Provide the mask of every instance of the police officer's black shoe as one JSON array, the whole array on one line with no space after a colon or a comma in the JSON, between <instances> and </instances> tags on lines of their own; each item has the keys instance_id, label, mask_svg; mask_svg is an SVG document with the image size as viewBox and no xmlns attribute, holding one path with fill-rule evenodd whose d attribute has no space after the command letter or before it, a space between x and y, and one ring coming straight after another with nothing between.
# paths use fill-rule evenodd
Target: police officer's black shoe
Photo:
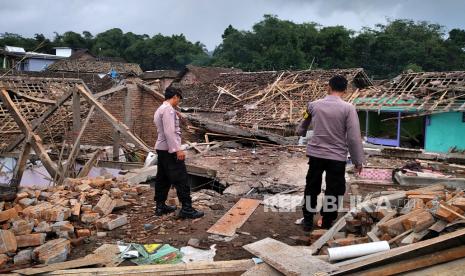
<instances>
[{"instance_id":1,"label":"police officer's black shoe","mask_svg":"<svg viewBox=\"0 0 465 276\"><path fill-rule=\"evenodd\" d=\"M311 232L313 229L313 218L312 220L308 220L304 219L301 224L302 228L304 232Z\"/></svg>"},{"instance_id":2,"label":"police officer's black shoe","mask_svg":"<svg viewBox=\"0 0 465 276\"><path fill-rule=\"evenodd\" d=\"M173 212L178 208L175 206L171 206L164 204L160 204L162 205L157 205L155 212L155 215L158 216L164 216L162 215L168 214Z\"/></svg>"},{"instance_id":3,"label":"police officer's black shoe","mask_svg":"<svg viewBox=\"0 0 465 276\"><path fill-rule=\"evenodd\" d=\"M178 217L184 219L196 219L204 216L204 212L195 210L193 207L185 207L183 206L180 211Z\"/></svg>"},{"instance_id":4,"label":"police officer's black shoe","mask_svg":"<svg viewBox=\"0 0 465 276\"><path fill-rule=\"evenodd\" d=\"M332 227L334 220L324 219L323 217L322 222L321 228L324 229L330 229Z\"/></svg>"}]
</instances>

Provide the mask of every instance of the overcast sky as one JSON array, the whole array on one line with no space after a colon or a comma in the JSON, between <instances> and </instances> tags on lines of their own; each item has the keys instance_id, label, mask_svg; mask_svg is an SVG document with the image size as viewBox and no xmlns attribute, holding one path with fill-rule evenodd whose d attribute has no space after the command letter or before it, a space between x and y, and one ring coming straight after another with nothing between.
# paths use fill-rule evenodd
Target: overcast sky
<instances>
[{"instance_id":1,"label":"overcast sky","mask_svg":"<svg viewBox=\"0 0 465 276\"><path fill-rule=\"evenodd\" d=\"M465 29L465 1L459 0L338 0L93 0L0 0L0 33L10 32L32 37L36 33L42 33L51 38L54 32L62 33L71 30L77 32L88 31L95 34L117 26L125 32L131 31L135 33L153 35L159 33L167 35L184 33L190 41L202 41L210 51L221 42L221 35L226 27L231 23L236 29L249 30L253 24L261 20L264 14L273 14L282 19L287 19L298 23L305 22L316 22L326 26L331 25L343 25L356 31L365 26L373 27L377 23L385 23L387 19L407 18L417 20L425 20L443 25L448 29L457 28Z\"/></svg>"}]
</instances>

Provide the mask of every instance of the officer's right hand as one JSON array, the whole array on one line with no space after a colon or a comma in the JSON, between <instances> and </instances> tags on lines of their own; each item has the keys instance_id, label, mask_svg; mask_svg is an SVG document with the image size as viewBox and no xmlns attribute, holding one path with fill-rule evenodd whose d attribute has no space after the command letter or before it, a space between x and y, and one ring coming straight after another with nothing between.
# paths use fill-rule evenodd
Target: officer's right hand
<instances>
[{"instance_id":1,"label":"officer's right hand","mask_svg":"<svg viewBox=\"0 0 465 276\"><path fill-rule=\"evenodd\" d=\"M186 155L184 151L180 150L176 152L176 155L178 160L182 161L184 160Z\"/></svg>"}]
</instances>

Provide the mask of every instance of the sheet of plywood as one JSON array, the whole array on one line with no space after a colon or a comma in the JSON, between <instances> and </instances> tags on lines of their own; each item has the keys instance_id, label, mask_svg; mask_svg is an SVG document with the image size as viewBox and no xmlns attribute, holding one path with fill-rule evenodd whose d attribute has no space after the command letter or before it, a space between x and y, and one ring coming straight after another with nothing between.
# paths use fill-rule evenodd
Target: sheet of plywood
<instances>
[{"instance_id":1,"label":"sheet of plywood","mask_svg":"<svg viewBox=\"0 0 465 276\"><path fill-rule=\"evenodd\" d=\"M331 264L321 260L311 255L311 252L302 250L288 245L282 242L269 238L264 239L244 246L244 249L257 256L280 272L286 275L296 276L299 275L313 275L332 272L338 270L337 266Z\"/></svg>"},{"instance_id":2,"label":"sheet of plywood","mask_svg":"<svg viewBox=\"0 0 465 276\"><path fill-rule=\"evenodd\" d=\"M236 204L207 231L208 233L231 237L235 234L237 229L241 227L260 204L260 200L241 198Z\"/></svg>"}]
</instances>

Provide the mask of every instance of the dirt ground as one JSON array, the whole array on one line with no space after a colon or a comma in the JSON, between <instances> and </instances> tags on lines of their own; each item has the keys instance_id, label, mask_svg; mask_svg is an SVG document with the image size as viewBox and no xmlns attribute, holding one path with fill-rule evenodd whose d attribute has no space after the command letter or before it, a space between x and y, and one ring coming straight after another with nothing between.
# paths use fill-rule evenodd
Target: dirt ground
<instances>
[{"instance_id":1,"label":"dirt ground","mask_svg":"<svg viewBox=\"0 0 465 276\"><path fill-rule=\"evenodd\" d=\"M237 231L241 233L230 242L214 240L207 238L211 235L206 232L227 210L232 207L239 198L222 196L216 200L215 208L224 208L219 210L214 210L206 206L193 205L205 212L205 217L195 220L179 220L174 214L161 217L155 217L154 212L153 191L145 197L141 199L141 203L114 213L126 213L129 218L129 224L112 231L107 232L107 237L100 238L95 235L85 240L83 244L73 248L69 259L74 259L85 256L103 244L108 243L114 244L119 241L141 243L167 243L178 248L185 246L190 238L196 238L201 241L201 245L207 247L216 243L217 253L214 260L227 260L248 258L253 256L243 249L241 246L266 237L272 237L291 245L296 245L300 243L290 237L305 235L299 225L293 224L301 216L300 212L291 213L289 212L281 213L264 212L264 206L260 205L243 226ZM155 228L148 231L144 230L144 224L153 224Z\"/></svg>"},{"instance_id":2,"label":"dirt ground","mask_svg":"<svg viewBox=\"0 0 465 276\"><path fill-rule=\"evenodd\" d=\"M189 239L194 238L200 240L200 245L206 249L215 243L217 249L215 260L228 260L248 258L253 256L243 249L243 245L268 237L274 238L290 245L309 245L305 240L305 232L294 222L302 216L300 210L293 212L265 212L263 205L259 206L251 216L238 231L238 236L229 242L212 239L206 231L220 218L242 197L253 197L261 200L274 187L286 189L290 187L299 188L294 194L301 195L305 184L305 175L307 170L306 157L301 149L287 151L279 149L264 148L253 150L249 148L241 148L233 150L225 149L211 152L199 158L193 158L192 163L218 170L219 179L228 185L244 185L248 188L257 188L254 192L244 195L219 194L211 190L204 190L193 194L194 206L205 212L205 217L195 220L178 220L175 214L159 217L154 216L153 188L148 194L141 197L139 202L125 209L116 211L117 214L128 214L129 224L108 232L106 237L98 237L93 235L71 251L70 259L86 256L103 244L107 243L114 244L118 242L151 243L164 243L179 248L187 245ZM406 160L383 158L375 157L368 160L369 165L377 167L399 167L405 164ZM359 185L359 189L362 195L372 192L401 188L397 185L392 183ZM169 193L174 197L174 190Z\"/></svg>"}]
</instances>

